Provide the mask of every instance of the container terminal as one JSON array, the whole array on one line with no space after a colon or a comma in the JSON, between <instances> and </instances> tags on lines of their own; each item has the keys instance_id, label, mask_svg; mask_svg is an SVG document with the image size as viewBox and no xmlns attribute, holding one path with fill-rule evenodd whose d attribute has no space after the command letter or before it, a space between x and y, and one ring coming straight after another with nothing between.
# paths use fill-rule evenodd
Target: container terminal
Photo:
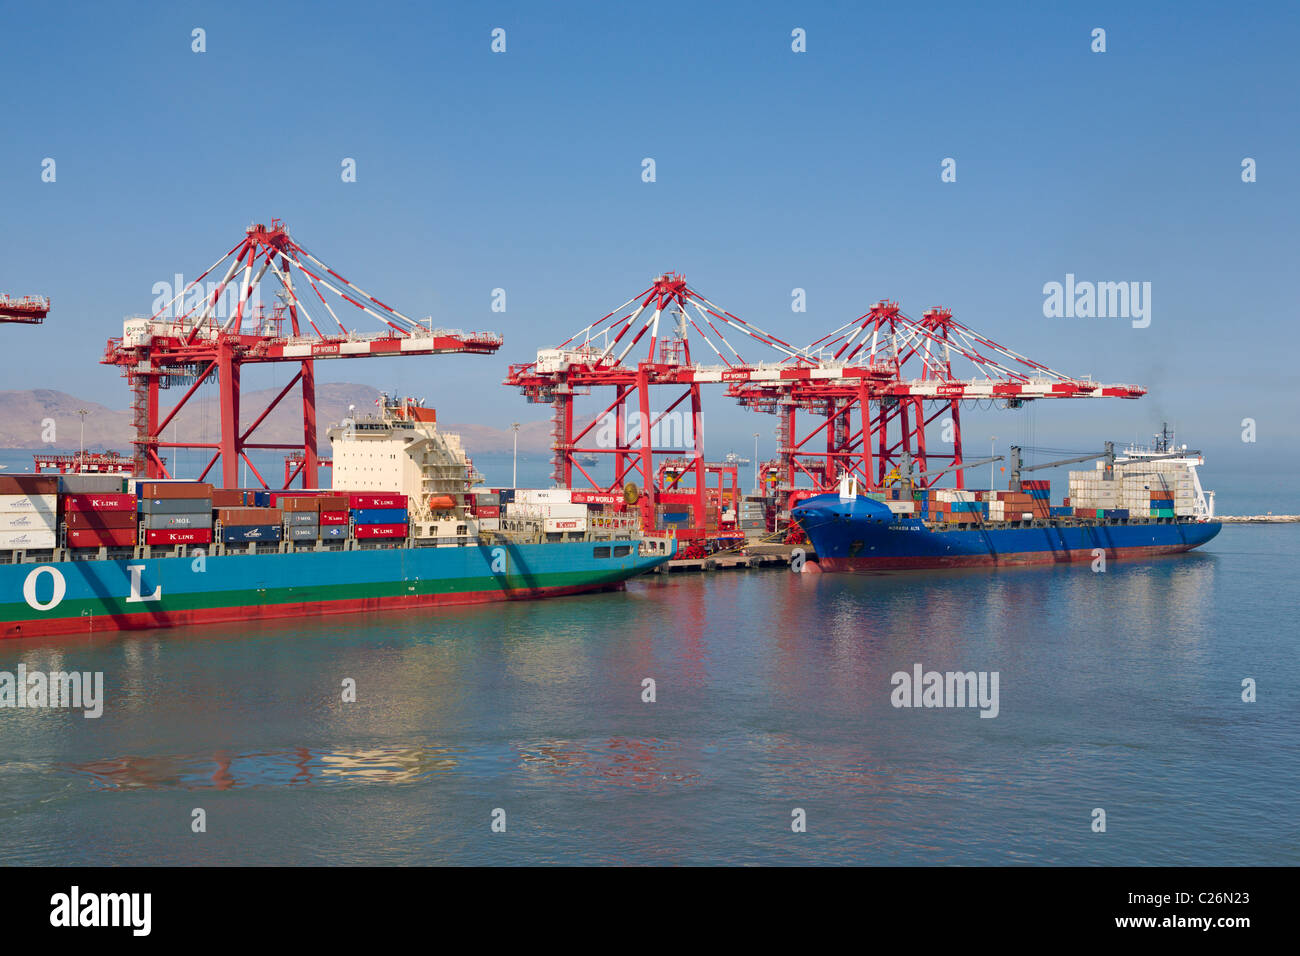
<instances>
[{"instance_id":1,"label":"container terminal","mask_svg":"<svg viewBox=\"0 0 1300 956\"><path fill-rule=\"evenodd\" d=\"M5 636L163 626L192 622L539 597L612 587L650 569L755 566L803 547L832 570L1076 560L1100 547L1115 556L1183 551L1213 537L1219 528L1195 470L1204 459L1170 448L1095 453L1096 471L1070 472L1070 496L1053 506L1045 483L1022 479L1018 448L1006 491L967 489L966 471L1001 459L970 460L964 455L960 413L972 401L1013 409L1044 399L1141 398L1145 388L1066 375L994 342L935 306L914 320L889 300L799 348L706 299L675 272L659 273L646 288L531 362L509 366L505 380L531 403L551 405L553 488L487 488L455 435L437 429L436 412L411 399L384 396L377 415L329 427L330 455L316 448L315 362L350 358L495 353L503 342L498 333L443 329L401 313L330 268L273 221L249 226L240 241L152 316L128 318L101 358L128 380L135 437L131 455L38 456L36 474L0 476L0 605L4 605ZM742 493L735 454L720 462L705 460L703 387L718 387L745 408L777 417L777 456L755 466L757 489ZM219 442L166 441L166 428L206 383L219 389ZM287 362L294 375L265 409L241 407L242 368ZM302 409L302 441L259 442L256 429L295 390ZM207 460L195 481L180 481L167 470L168 452L183 448L204 452ZM48 298L0 299L12 321L43 322ZM274 490L249 457L251 450L285 453L284 481ZM278 285L269 314L260 304L262 285ZM595 416L579 414L577 398L594 395ZM241 465L258 486L240 488Z\"/></svg>"}]
</instances>

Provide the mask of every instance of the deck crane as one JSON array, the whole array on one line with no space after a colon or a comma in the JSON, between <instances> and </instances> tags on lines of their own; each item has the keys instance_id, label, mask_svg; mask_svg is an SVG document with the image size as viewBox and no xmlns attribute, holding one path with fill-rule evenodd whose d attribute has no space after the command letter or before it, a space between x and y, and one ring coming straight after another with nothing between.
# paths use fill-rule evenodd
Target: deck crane
<instances>
[{"instance_id":1,"label":"deck crane","mask_svg":"<svg viewBox=\"0 0 1300 956\"><path fill-rule=\"evenodd\" d=\"M886 476L885 484L903 483L907 485L910 493L916 486L916 479L925 478L937 478L949 472L964 470L990 464L1004 460L1003 456L990 457L971 462L966 462L956 465L950 465L944 468L918 472L914 471L915 459L908 453L904 453L900 466Z\"/></svg>"},{"instance_id":2,"label":"deck crane","mask_svg":"<svg viewBox=\"0 0 1300 956\"><path fill-rule=\"evenodd\" d=\"M314 366L316 360L460 353L493 354L503 343L499 333L435 329L431 319L413 320L344 278L292 238L284 223L272 218L270 225L250 224L243 239L151 316L126 319L122 338L109 339L101 364L118 365L133 391L134 472L149 479L171 477L158 450L165 448L195 448L214 452L199 477L204 480L220 459L222 485L238 487L240 459L265 488L268 484L247 456L247 450L270 449L301 453L304 488L318 485L318 466ZM215 379L219 387L220 442L164 442L163 432L201 385ZM298 370L274 399L244 427L240 386L243 365L288 362ZM302 406L302 439L291 444L249 441L274 408L300 383ZM380 332L362 332L344 325L330 299L340 308L344 302L383 326ZM172 409L160 418L159 391L174 387L187 389ZM258 303L263 280L280 285L271 314ZM218 281L203 282L210 276L222 276Z\"/></svg>"},{"instance_id":3,"label":"deck crane","mask_svg":"<svg viewBox=\"0 0 1300 956\"><path fill-rule=\"evenodd\" d=\"M13 297L0 292L0 323L41 324L49 313L51 305L49 297L35 295L19 297Z\"/></svg>"},{"instance_id":4,"label":"deck crane","mask_svg":"<svg viewBox=\"0 0 1300 956\"><path fill-rule=\"evenodd\" d=\"M1023 465L1021 456L1022 447L1014 445L1010 446L1009 455L1011 466L1010 490L1020 491L1020 473L1028 472L1099 459L1104 460L1103 471L1104 480L1114 480L1114 467L1116 460L1113 441L1106 441L1103 451L1032 465ZM1137 464L1170 459L1198 457L1203 453L1198 450L1179 450L1179 451L1151 454L1144 454L1134 460Z\"/></svg>"},{"instance_id":5,"label":"deck crane","mask_svg":"<svg viewBox=\"0 0 1300 956\"><path fill-rule=\"evenodd\" d=\"M1113 480L1113 468L1115 459L1114 442L1106 441L1103 451L1032 465L1024 465L1022 459L1022 446L1011 445L1009 449L1010 471L1010 490L1017 492L1021 491L1021 473L1034 471L1099 459L1105 459L1103 471L1105 480Z\"/></svg>"}]
</instances>

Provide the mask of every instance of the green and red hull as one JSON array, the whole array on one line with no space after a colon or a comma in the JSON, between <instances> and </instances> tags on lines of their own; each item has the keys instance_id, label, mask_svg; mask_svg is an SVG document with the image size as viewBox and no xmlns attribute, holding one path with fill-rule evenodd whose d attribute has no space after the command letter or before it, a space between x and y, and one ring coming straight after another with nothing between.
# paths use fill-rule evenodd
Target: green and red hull
<instances>
[{"instance_id":1,"label":"green and red hull","mask_svg":"<svg viewBox=\"0 0 1300 956\"><path fill-rule=\"evenodd\" d=\"M30 562L0 565L0 637L8 638L130 630L199 624L392 610L407 610L511 600L525 600L618 588L629 578L661 564L669 555L642 555L638 541L560 542L536 544L483 544L461 547L400 547L365 550L209 555L137 559Z\"/></svg>"}]
</instances>

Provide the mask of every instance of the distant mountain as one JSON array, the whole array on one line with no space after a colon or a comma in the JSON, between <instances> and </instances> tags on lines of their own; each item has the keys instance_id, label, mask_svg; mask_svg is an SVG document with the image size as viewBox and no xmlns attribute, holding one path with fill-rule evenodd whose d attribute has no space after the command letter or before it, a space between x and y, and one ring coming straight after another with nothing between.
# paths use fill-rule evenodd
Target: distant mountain
<instances>
[{"instance_id":1,"label":"distant mountain","mask_svg":"<svg viewBox=\"0 0 1300 956\"><path fill-rule=\"evenodd\" d=\"M0 448L77 448L80 442L81 418L77 410L85 409L85 447L90 450L130 450L133 434L130 409L116 410L55 390L37 389L24 391L0 391ZM347 383L319 383L316 392L318 446L322 454L330 453L325 429L349 416L349 407L355 405L354 418L372 413L380 393L371 386ZM188 440L202 442L218 442L220 424L215 390L196 395L167 430L167 439ZM285 443L301 439L301 400L296 390L288 394L257 430L249 441ZM469 454L511 451L512 430L479 423L439 422L443 430L459 433ZM530 453L546 452L550 446L550 425L547 420L522 423L519 433L519 451ZM245 429L280 390L269 389L243 393L241 427ZM172 400L164 392L164 416Z\"/></svg>"}]
</instances>

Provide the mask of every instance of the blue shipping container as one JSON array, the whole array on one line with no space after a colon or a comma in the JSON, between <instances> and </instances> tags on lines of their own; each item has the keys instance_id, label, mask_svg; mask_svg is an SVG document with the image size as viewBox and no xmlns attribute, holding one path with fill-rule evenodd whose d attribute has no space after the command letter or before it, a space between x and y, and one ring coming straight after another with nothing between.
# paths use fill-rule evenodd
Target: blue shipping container
<instances>
[{"instance_id":1,"label":"blue shipping container","mask_svg":"<svg viewBox=\"0 0 1300 956\"><path fill-rule=\"evenodd\" d=\"M234 543L251 543L277 542L281 540L281 527L277 525L262 525L258 526L246 526L224 527L222 531L222 541L227 544Z\"/></svg>"},{"instance_id":2,"label":"blue shipping container","mask_svg":"<svg viewBox=\"0 0 1300 956\"><path fill-rule=\"evenodd\" d=\"M351 513L354 523L359 525L384 524L405 524L408 520L408 513L406 509L391 508L387 509L353 509Z\"/></svg>"}]
</instances>

